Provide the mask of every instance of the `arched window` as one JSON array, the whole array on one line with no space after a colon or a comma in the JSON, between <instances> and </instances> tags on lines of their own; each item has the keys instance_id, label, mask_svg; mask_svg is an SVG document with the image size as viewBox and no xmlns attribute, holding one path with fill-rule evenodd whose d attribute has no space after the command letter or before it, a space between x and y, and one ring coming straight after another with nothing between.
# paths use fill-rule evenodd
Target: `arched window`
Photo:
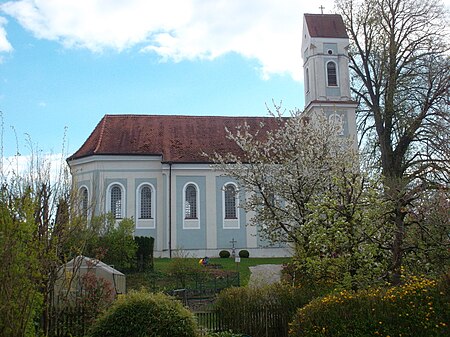
<instances>
[{"instance_id":1,"label":"arched window","mask_svg":"<svg viewBox=\"0 0 450 337\"><path fill-rule=\"evenodd\" d=\"M237 195L236 186L232 184L228 184L225 186L224 193L224 208L225 219L237 219L237 210L236 206L237 202L236 203Z\"/></svg>"},{"instance_id":2,"label":"arched window","mask_svg":"<svg viewBox=\"0 0 450 337\"><path fill-rule=\"evenodd\" d=\"M185 219L196 219L198 218L197 213L197 190L195 185L194 184L190 184L186 186L185 191Z\"/></svg>"},{"instance_id":3,"label":"arched window","mask_svg":"<svg viewBox=\"0 0 450 337\"><path fill-rule=\"evenodd\" d=\"M83 218L87 218L88 214L88 208L89 198L88 189L84 186L82 186L79 191L80 199L80 208L81 214Z\"/></svg>"},{"instance_id":4,"label":"arched window","mask_svg":"<svg viewBox=\"0 0 450 337\"><path fill-rule=\"evenodd\" d=\"M327 80L327 85L330 86L337 86L337 66L335 62L331 61L330 61L326 64Z\"/></svg>"},{"instance_id":5,"label":"arched window","mask_svg":"<svg viewBox=\"0 0 450 337\"><path fill-rule=\"evenodd\" d=\"M151 219L153 218L152 209L152 190L150 186L146 185L140 188L140 204L139 219Z\"/></svg>"},{"instance_id":6,"label":"arched window","mask_svg":"<svg viewBox=\"0 0 450 337\"><path fill-rule=\"evenodd\" d=\"M310 69L306 68L305 80L305 84L306 92L307 94L310 90L310 86L309 75L309 70Z\"/></svg>"},{"instance_id":7,"label":"arched window","mask_svg":"<svg viewBox=\"0 0 450 337\"><path fill-rule=\"evenodd\" d=\"M136 187L136 204L135 209L136 221L135 219L136 228L141 228L152 229L156 228L156 219L157 213L156 200L157 198L155 186L148 182L145 182Z\"/></svg>"},{"instance_id":8,"label":"arched window","mask_svg":"<svg viewBox=\"0 0 450 337\"><path fill-rule=\"evenodd\" d=\"M109 210L113 215L115 219L122 219L123 217L123 210L122 189L120 185L114 184L110 189L110 208Z\"/></svg>"}]
</instances>

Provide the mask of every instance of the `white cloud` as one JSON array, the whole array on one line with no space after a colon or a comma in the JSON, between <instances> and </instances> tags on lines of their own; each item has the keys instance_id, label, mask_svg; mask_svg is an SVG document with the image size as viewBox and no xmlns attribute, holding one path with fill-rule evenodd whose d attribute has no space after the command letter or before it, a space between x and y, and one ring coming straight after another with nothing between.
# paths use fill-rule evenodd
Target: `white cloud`
<instances>
[{"instance_id":1,"label":"white cloud","mask_svg":"<svg viewBox=\"0 0 450 337\"><path fill-rule=\"evenodd\" d=\"M53 184L63 182L66 176L65 171L67 169L67 165L65 161L65 157L61 153L57 154L44 154L40 153L37 155L19 155L1 158L0 173L0 178L8 180L13 178L21 180L25 179L29 180L34 179L39 179L43 181L48 181Z\"/></svg>"},{"instance_id":2,"label":"white cloud","mask_svg":"<svg viewBox=\"0 0 450 337\"><path fill-rule=\"evenodd\" d=\"M12 46L8 40L6 31L4 27L6 25L7 21L5 18L1 17L0 18L0 52L10 52L13 50ZM1 62L1 57L0 59L0 64Z\"/></svg>"},{"instance_id":3,"label":"white cloud","mask_svg":"<svg viewBox=\"0 0 450 337\"><path fill-rule=\"evenodd\" d=\"M20 0L5 2L0 8L3 12L17 19L22 26L33 33L38 38L56 40L68 47L80 47L87 48L93 51L100 51L105 48L112 48L120 51L136 44L144 42L149 39L154 32L175 29L189 19L190 13L190 1L172 0L159 1L156 7L154 1L142 0L117 1L111 0L76 1L72 0Z\"/></svg>"},{"instance_id":4,"label":"white cloud","mask_svg":"<svg viewBox=\"0 0 450 337\"><path fill-rule=\"evenodd\" d=\"M303 0L213 0L131 0L125 1L105 0L76 1L72 0L18 0L6 2L0 6L2 12L16 19L23 27L31 32L38 38L57 41L69 48L86 48L95 52L111 49L122 51L128 48L136 47L145 52L155 52L165 60L179 61L186 59L213 59L228 52L234 52L249 58L256 59L261 65L262 74L267 77L272 74L287 73L296 79L300 79L302 13L306 12L319 13L319 5L305 5ZM325 13L332 12L333 0L324 0ZM5 32L3 36L7 43ZM0 43L2 35L0 30Z\"/></svg>"}]
</instances>

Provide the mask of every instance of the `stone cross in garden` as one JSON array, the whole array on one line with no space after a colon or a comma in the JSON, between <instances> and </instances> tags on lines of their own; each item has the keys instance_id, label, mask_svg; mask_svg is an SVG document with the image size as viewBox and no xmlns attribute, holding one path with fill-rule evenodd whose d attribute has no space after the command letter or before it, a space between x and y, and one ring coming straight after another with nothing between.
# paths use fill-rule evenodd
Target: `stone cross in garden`
<instances>
[{"instance_id":1,"label":"stone cross in garden","mask_svg":"<svg viewBox=\"0 0 450 337\"><path fill-rule=\"evenodd\" d=\"M234 238L234 236L230 242L232 245L232 252L231 254L233 258L236 256L235 249L235 243L237 243L237 242Z\"/></svg>"}]
</instances>

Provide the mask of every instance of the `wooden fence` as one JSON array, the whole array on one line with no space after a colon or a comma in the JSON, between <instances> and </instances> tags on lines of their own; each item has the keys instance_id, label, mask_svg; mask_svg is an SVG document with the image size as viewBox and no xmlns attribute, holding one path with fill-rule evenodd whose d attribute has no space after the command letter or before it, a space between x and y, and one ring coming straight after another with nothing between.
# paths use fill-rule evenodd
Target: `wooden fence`
<instances>
[{"instance_id":1,"label":"wooden fence","mask_svg":"<svg viewBox=\"0 0 450 337\"><path fill-rule=\"evenodd\" d=\"M195 313L200 328L204 336L209 332L231 331L253 337L288 337L288 324L292 316L289 312L268 306L255 310L249 311L243 310L238 313L230 313L217 311L199 312ZM82 308L67 308L61 312L53 312L50 321L49 337L84 336L88 328L87 318Z\"/></svg>"},{"instance_id":2,"label":"wooden fence","mask_svg":"<svg viewBox=\"0 0 450 337\"><path fill-rule=\"evenodd\" d=\"M198 323L205 335L207 331L215 332L232 330L231 331L253 337L288 337L289 323L292 318L292 313L279 307L263 306L257 310L245 310L245 307L242 311L233 313L216 311L206 312L200 312L196 313Z\"/></svg>"},{"instance_id":3,"label":"wooden fence","mask_svg":"<svg viewBox=\"0 0 450 337\"><path fill-rule=\"evenodd\" d=\"M53 310L50 315L49 320L49 336L52 337L81 336L84 336L88 328L88 318L82 307L67 307L62 310Z\"/></svg>"}]
</instances>

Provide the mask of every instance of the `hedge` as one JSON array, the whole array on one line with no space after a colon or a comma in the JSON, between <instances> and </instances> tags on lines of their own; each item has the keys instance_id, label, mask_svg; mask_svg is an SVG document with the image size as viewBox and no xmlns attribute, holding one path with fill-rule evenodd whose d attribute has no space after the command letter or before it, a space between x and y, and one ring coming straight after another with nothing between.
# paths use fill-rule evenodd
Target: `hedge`
<instances>
[{"instance_id":1,"label":"hedge","mask_svg":"<svg viewBox=\"0 0 450 337\"><path fill-rule=\"evenodd\" d=\"M314 300L303 308L299 309L291 326L290 336L297 337L304 337L327 336L333 337L414 336L429 337L450 336L449 324L450 320L450 279L447 275L438 281L422 277L412 277L401 286L386 288L373 288L355 293L346 291L330 295Z\"/></svg>"}]
</instances>

